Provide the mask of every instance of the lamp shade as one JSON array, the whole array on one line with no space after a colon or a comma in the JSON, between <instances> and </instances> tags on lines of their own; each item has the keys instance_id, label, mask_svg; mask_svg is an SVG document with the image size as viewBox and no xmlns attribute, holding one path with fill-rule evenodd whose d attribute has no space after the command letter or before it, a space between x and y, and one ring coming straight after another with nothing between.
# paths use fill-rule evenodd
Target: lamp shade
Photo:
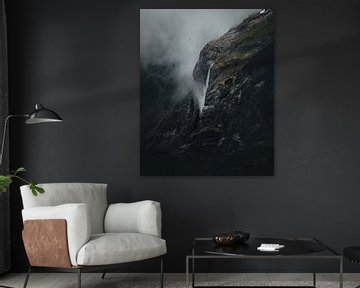
<instances>
[{"instance_id":1,"label":"lamp shade","mask_svg":"<svg viewBox=\"0 0 360 288\"><path fill-rule=\"evenodd\" d=\"M51 110L46 108L42 105L40 104L36 104L35 106L35 110L29 114L26 121L24 122L27 124L34 124L50 122L61 122L63 121L61 117L58 114Z\"/></svg>"}]
</instances>

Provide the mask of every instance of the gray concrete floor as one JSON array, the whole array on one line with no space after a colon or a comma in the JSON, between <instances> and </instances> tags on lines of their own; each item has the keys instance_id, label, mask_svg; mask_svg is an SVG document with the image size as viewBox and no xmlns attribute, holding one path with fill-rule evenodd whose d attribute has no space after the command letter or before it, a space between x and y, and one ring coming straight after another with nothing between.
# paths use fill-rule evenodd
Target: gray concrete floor
<instances>
[{"instance_id":1,"label":"gray concrete floor","mask_svg":"<svg viewBox=\"0 0 360 288\"><path fill-rule=\"evenodd\" d=\"M278 284L285 283L285 285L292 281L295 285L301 282L305 282L311 285L312 281L312 274L308 273L213 273L209 274L203 273L197 275L197 283L204 283L208 285L212 283L234 283L238 282L240 285L244 283L251 283L251 285L262 285L273 282ZM147 283L146 287L156 286L159 279L159 274L147 273L148 274L132 273L108 273L105 280L101 280L101 273L83 273L82 278L83 288L90 287L105 287L109 288L124 287L141 287L141 283ZM77 287L76 277L76 273L33 273L30 278L28 288L72 288ZM11 273L0 276L0 285L10 286L16 288L22 287L25 279L25 274L21 273ZM185 274L171 274L165 274L165 287L185 287ZM323 283L332 283L330 287L338 287L338 274L334 273L319 273L316 280L323 285L330 286ZM346 273L344 276L344 287L351 287L356 283L360 283L360 273ZM121 282L126 282L126 285L122 286Z\"/></svg>"}]
</instances>

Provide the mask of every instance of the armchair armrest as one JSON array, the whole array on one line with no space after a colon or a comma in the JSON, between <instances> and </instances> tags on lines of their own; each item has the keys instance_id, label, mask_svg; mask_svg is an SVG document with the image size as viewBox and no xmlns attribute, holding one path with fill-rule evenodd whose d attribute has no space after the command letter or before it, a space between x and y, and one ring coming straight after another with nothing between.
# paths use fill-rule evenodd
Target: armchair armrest
<instances>
[{"instance_id":1,"label":"armchair armrest","mask_svg":"<svg viewBox=\"0 0 360 288\"><path fill-rule=\"evenodd\" d=\"M123 232L132 233L140 233L153 235L161 238L161 210L160 203L154 201L146 200L138 202L130 203L125 203L113 204L109 205L108 209L106 213L105 218L104 228L106 233L119 233Z\"/></svg>"},{"instance_id":2,"label":"armchair armrest","mask_svg":"<svg viewBox=\"0 0 360 288\"><path fill-rule=\"evenodd\" d=\"M63 204L65 205L35 207L22 210L23 221L31 220L62 219L66 220L66 227L68 247L70 259L73 266L77 266L76 257L78 252L83 245L89 240L91 233L91 225L89 209L88 205L84 204ZM38 235L33 241L38 241L42 238ZM50 243L43 243L48 245Z\"/></svg>"}]
</instances>

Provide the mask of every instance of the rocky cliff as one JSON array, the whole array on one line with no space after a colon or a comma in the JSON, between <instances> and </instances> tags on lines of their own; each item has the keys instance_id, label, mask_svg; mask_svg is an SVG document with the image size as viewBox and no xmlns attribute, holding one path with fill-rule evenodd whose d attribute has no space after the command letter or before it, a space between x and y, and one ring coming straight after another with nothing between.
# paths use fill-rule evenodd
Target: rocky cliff
<instances>
[{"instance_id":1,"label":"rocky cliff","mask_svg":"<svg viewBox=\"0 0 360 288\"><path fill-rule=\"evenodd\" d=\"M170 103L160 96L174 92L174 83L172 84L165 67L153 67L157 72L142 69L141 84L141 175L273 175L274 109L274 14L270 9L261 12L251 15L239 25L231 29L219 38L207 43L200 53L198 61L193 71L193 78L204 87L204 99L197 101L191 93L182 100ZM150 75L157 75L158 79L148 79ZM149 101L150 94L158 96Z\"/></svg>"}]
</instances>

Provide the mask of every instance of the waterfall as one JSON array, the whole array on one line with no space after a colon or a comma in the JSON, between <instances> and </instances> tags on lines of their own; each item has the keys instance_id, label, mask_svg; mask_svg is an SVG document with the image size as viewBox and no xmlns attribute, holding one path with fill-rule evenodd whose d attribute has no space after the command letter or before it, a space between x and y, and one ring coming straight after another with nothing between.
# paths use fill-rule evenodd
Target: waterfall
<instances>
[{"instance_id":1,"label":"waterfall","mask_svg":"<svg viewBox=\"0 0 360 288\"><path fill-rule=\"evenodd\" d=\"M213 62L209 67L207 74L206 83L205 81L205 86L203 88L203 93L202 97L199 102L199 106L200 114L201 114L205 104L205 100L207 91L209 84L210 75L211 69L214 64Z\"/></svg>"}]
</instances>

